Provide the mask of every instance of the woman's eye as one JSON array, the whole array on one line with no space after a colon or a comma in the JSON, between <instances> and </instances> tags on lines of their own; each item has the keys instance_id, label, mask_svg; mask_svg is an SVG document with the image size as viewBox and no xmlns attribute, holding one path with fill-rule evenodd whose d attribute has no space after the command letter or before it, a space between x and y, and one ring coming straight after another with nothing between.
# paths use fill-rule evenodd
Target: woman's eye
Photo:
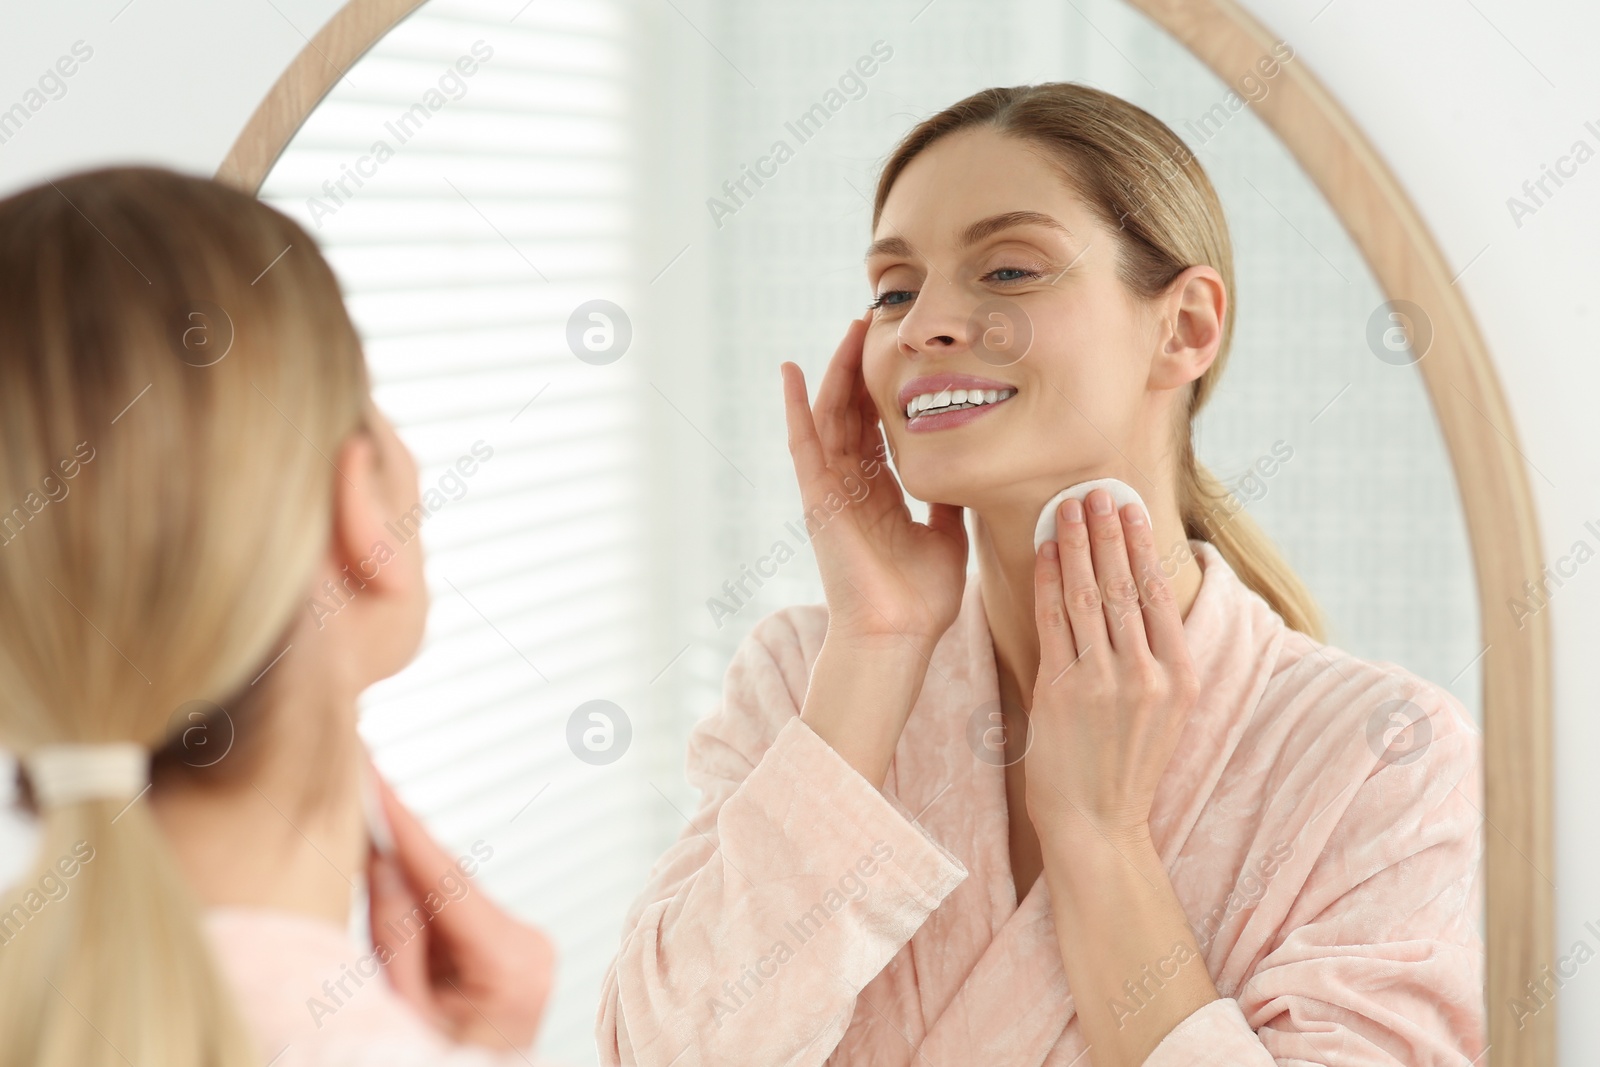
<instances>
[{"instance_id":1,"label":"woman's eye","mask_svg":"<svg viewBox=\"0 0 1600 1067\"><path fill-rule=\"evenodd\" d=\"M906 290L887 290L878 295L876 299L868 306L874 309L899 306L908 302L915 296L914 292Z\"/></svg>"},{"instance_id":2,"label":"woman's eye","mask_svg":"<svg viewBox=\"0 0 1600 1067\"><path fill-rule=\"evenodd\" d=\"M1031 279L1041 276L1041 271L1025 268L998 268L985 277L998 282L1012 282Z\"/></svg>"}]
</instances>

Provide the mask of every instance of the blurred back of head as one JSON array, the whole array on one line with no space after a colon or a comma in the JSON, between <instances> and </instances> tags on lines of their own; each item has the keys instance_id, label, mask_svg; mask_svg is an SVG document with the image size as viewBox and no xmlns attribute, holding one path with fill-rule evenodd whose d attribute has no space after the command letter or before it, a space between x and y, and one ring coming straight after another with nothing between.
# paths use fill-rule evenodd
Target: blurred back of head
<instances>
[{"instance_id":1,"label":"blurred back of head","mask_svg":"<svg viewBox=\"0 0 1600 1067\"><path fill-rule=\"evenodd\" d=\"M41 744L133 742L155 751L194 725L194 707L233 706L274 654L328 538L334 469L328 456L362 424L370 392L360 346L328 266L301 227L247 195L206 180L149 168L115 168L66 177L0 200L0 678L0 742L24 759ZM184 883L146 802L100 798L39 806L40 848L33 866L0 902L0 1065L160 1064L164 1067L254 1063L256 1058L209 956L194 896Z\"/></svg>"}]
</instances>

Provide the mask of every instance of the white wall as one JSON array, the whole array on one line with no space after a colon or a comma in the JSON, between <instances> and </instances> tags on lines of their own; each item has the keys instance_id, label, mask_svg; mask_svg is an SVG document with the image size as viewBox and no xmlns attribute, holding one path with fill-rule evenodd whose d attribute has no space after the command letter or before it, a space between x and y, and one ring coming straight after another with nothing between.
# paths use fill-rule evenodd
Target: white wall
<instances>
[{"instance_id":1,"label":"white wall","mask_svg":"<svg viewBox=\"0 0 1600 1067\"><path fill-rule=\"evenodd\" d=\"M1579 539L1596 542L1583 523L1600 519L1600 421L1590 416L1600 382L1594 337L1600 276L1600 159L1590 158L1519 228L1506 201L1581 140L1600 150L1600 72L1583 49L1600 35L1600 9L1586 3L1421 0L1401 7L1372 0L1242 0L1330 87L1394 169L1437 237L1494 352L1532 478L1547 559L1567 555ZM0 149L0 194L66 169L113 161L151 161L210 174L275 77L337 6L337 0L276 0L223 5L192 0L111 0L55 6L6 0L0 8L0 112L21 99L39 76L80 39L94 54ZM1590 651L1600 643L1600 567L1584 567L1556 594L1550 609L1555 645L1558 864L1546 874L1557 888L1560 952L1587 938L1583 921L1600 919L1600 860L1591 849L1583 815L1600 805L1600 777L1588 772L1600 735L1592 710L1600 701L1600 661ZM1600 1028L1583 1022L1600 1014L1600 977L1589 967L1564 986L1560 1003L1562 1058L1567 1065L1600 1062ZM505 0L509 20L523 0Z\"/></svg>"}]
</instances>

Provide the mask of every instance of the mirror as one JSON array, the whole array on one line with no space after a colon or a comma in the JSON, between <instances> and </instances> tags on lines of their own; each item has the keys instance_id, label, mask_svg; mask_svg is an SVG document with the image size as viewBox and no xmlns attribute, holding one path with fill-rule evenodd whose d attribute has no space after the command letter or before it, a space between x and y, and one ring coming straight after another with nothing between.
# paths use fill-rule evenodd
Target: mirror
<instances>
[{"instance_id":1,"label":"mirror","mask_svg":"<svg viewBox=\"0 0 1600 1067\"><path fill-rule=\"evenodd\" d=\"M1140 104L1178 132L1203 163L1225 206L1235 251L1237 320L1229 366L1196 431L1198 453L1277 543L1325 609L1332 643L1362 658L1393 661L1451 691L1484 725L1489 618L1479 616L1487 547L1475 559L1453 460L1420 363L1456 334L1453 322L1391 302L1341 215L1259 114L1295 90L1299 59L1288 41L1278 69L1232 88L1148 15L1118 0L1024 0L999 8L972 0L914 0L865 12L840 2L637 6L621 0L528 4L514 14L488 2L364 3L357 0L290 73L288 145L254 122L224 169L263 197L305 224L334 264L367 347L378 398L421 463L432 609L423 655L367 697L362 728L379 764L451 849L487 844L481 884L557 938L563 962L539 1049L562 1062L591 1063L594 999L628 905L697 802L681 771L688 730L716 704L727 660L750 625L779 606L822 600L784 439L778 362L794 358L816 383L844 325L869 299L861 265L877 168L909 125L983 86L1081 80ZM359 44L377 43L335 79Z\"/></svg>"}]
</instances>

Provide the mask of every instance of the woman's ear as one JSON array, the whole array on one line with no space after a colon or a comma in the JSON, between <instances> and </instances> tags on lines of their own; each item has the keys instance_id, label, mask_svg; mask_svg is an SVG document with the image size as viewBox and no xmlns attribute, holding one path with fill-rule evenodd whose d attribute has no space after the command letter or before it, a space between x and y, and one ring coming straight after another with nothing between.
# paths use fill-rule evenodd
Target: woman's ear
<instances>
[{"instance_id":1,"label":"woman's ear","mask_svg":"<svg viewBox=\"0 0 1600 1067\"><path fill-rule=\"evenodd\" d=\"M1155 339L1157 346L1151 368L1151 388L1176 389L1200 378L1215 360L1220 347L1228 297L1220 275L1210 266L1196 265L1186 269L1172 281L1158 306L1160 326Z\"/></svg>"},{"instance_id":2,"label":"woman's ear","mask_svg":"<svg viewBox=\"0 0 1600 1067\"><path fill-rule=\"evenodd\" d=\"M369 419L367 426L350 434L332 457L335 466L330 537L311 595L324 609L317 613L316 628L339 631L338 655L359 688L396 672L416 654L425 626L428 602L420 545L413 534L423 512L416 504L415 466L387 423Z\"/></svg>"},{"instance_id":3,"label":"woman's ear","mask_svg":"<svg viewBox=\"0 0 1600 1067\"><path fill-rule=\"evenodd\" d=\"M333 460L339 476L334 479L333 526L330 548L331 562L335 570L359 576L360 582L381 587L387 581L381 568L372 562L374 555L390 556L399 547L388 543L393 540L385 526L390 509L379 451L372 434L364 428L349 435L339 448Z\"/></svg>"}]
</instances>

